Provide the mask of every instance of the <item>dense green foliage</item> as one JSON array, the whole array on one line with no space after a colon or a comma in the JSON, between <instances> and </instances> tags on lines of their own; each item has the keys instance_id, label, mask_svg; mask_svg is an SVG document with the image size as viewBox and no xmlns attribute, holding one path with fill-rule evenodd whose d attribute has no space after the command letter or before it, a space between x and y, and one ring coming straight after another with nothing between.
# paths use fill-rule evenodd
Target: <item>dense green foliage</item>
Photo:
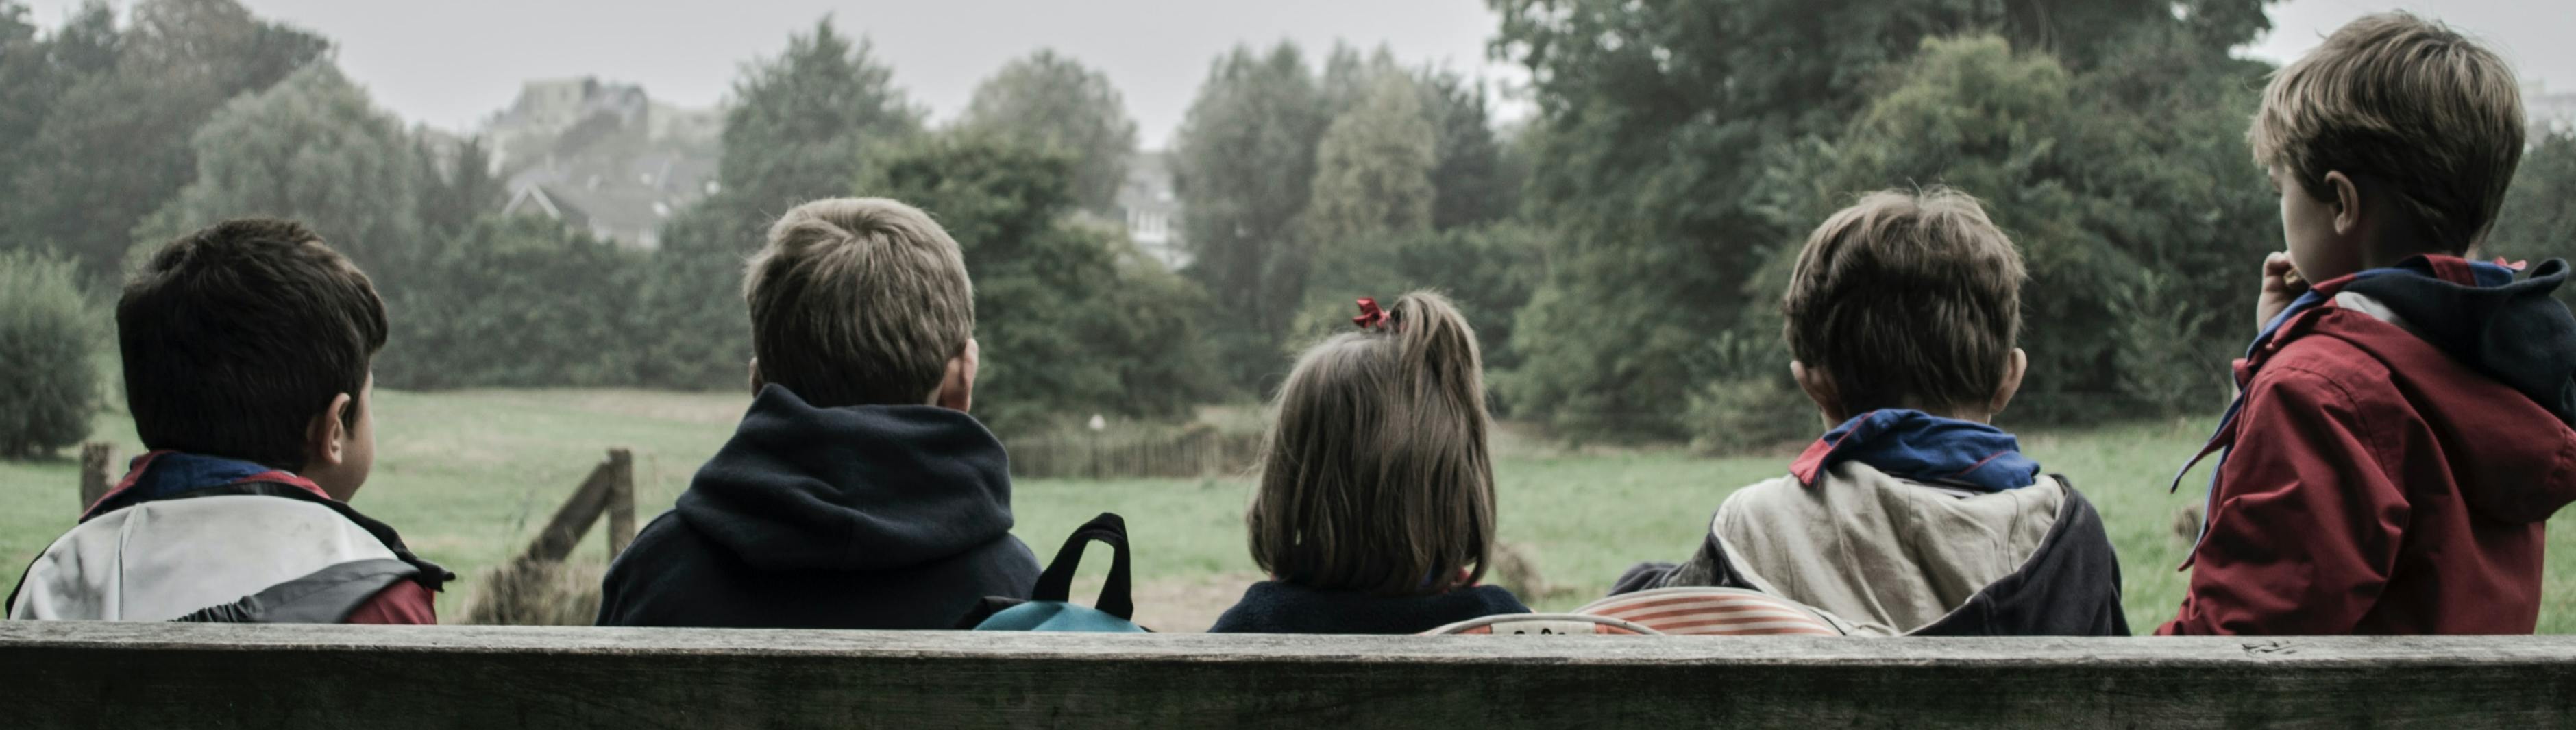
<instances>
[{"instance_id":1,"label":"dense green foliage","mask_svg":"<svg viewBox=\"0 0 2576 730\"><path fill-rule=\"evenodd\" d=\"M1105 74L1046 48L1011 62L977 86L957 126L970 133L998 136L1022 144L1052 149L1072 158L1075 197L1082 208L1099 213L1114 213L1117 194L1127 181L1128 157L1136 152L1137 128L1124 107L1122 97Z\"/></svg>"},{"instance_id":2,"label":"dense green foliage","mask_svg":"<svg viewBox=\"0 0 2576 730\"><path fill-rule=\"evenodd\" d=\"M0 158L16 162L0 169L0 184L11 204L0 208L0 235L12 246L51 250L78 260L87 277L113 280L137 226L191 180L198 169L191 142L200 126L235 95L262 90L323 57L330 44L315 35L255 18L234 0L145 0L131 7L125 28L113 26L114 14L101 3L90 4L40 44L21 40L9 44L40 57L33 72L9 62L11 102L0 140L23 141L14 151L0 150ZM20 87L18 73L41 77Z\"/></svg>"},{"instance_id":3,"label":"dense green foliage","mask_svg":"<svg viewBox=\"0 0 2576 730\"><path fill-rule=\"evenodd\" d=\"M410 136L392 116L374 108L366 93L326 62L309 65L268 89L233 99L195 132L190 145L197 168L193 179L168 204L137 228L135 238L146 254L169 240L229 218L269 216L301 220L388 286L398 283L404 267L417 261L422 242L421 188L433 182Z\"/></svg>"},{"instance_id":4,"label":"dense green foliage","mask_svg":"<svg viewBox=\"0 0 2576 730\"><path fill-rule=\"evenodd\" d=\"M1517 327L1513 345L1526 360L1500 384L1517 405L1571 432L1675 437L1695 430L1687 395L1720 381L1784 377L1786 355L1778 343L1774 260L1833 208L1872 188L1947 181L1992 201L2008 227L2068 224L2013 231L2047 281L2030 290L2036 302L2122 264L2094 257L2084 237L2104 237L2118 210L2088 216L2067 184L2080 181L2111 201L2122 186L2173 193L2127 203L2153 216L2119 234L2178 248L2222 232L2262 246L2261 229L2223 228L2239 205L2227 187L2200 190L2201 204L2159 209L2205 161L2193 158L2168 171L2157 158L2176 148L2241 146L2241 127L2208 138L2195 120L2236 112L2216 90L2245 78L2209 69L2226 65L2226 49L2265 25L2258 0L2150 1L1924 0L1853 2L1630 3L1623 0L1493 0L1504 19L1496 47L1531 70L1539 111L1531 132L1530 215L1553 228L1548 272ZM1979 30L1999 30L2004 46L2040 54L2044 68L1960 60L1949 70L1918 68L1923 41ZM2042 391L2093 398L2120 392L2101 377L2114 359L2087 345L2049 363L2084 370ZM2062 124L2104 124L2085 132L2129 147L2055 150ZM2101 323L2108 313L2052 303L2035 309ZM2191 217L2196 236L2152 225ZM2060 332L2035 316L2031 342ZM2189 268L2172 279L2197 284L2213 272ZM2235 174L2252 180L2241 152L2231 152ZM2146 179L2113 179L2144 170Z\"/></svg>"},{"instance_id":5,"label":"dense green foliage","mask_svg":"<svg viewBox=\"0 0 2576 730\"><path fill-rule=\"evenodd\" d=\"M1511 362L1504 338L1529 289L1523 283L1536 263L1533 230L1509 226L1520 178L1491 126L1482 86L1448 71L1403 68L1383 49L1366 56L1348 47L1335 47L1319 76L1296 47L1284 44L1264 54L1240 47L1217 59L1174 143L1172 171L1184 206L1182 238L1195 258L1183 272L1213 296L1204 319L1226 365L1226 384L1239 392L1259 393L1286 371L1291 350L1348 318L1356 297L1392 297L1414 288L1445 289L1459 298L1486 343L1489 362Z\"/></svg>"},{"instance_id":6,"label":"dense green foliage","mask_svg":"<svg viewBox=\"0 0 2576 730\"><path fill-rule=\"evenodd\" d=\"M960 243L973 281L982 361L974 404L979 418L1003 433L1026 433L1052 420L1075 421L1094 413L1123 416L1172 416L1208 396L1208 363L1191 314L1202 307L1196 291L1142 256L1131 254L1114 231L1074 220L1077 160L1061 152L968 133L937 135L888 155L858 193L906 200L933 215Z\"/></svg>"},{"instance_id":7,"label":"dense green foliage","mask_svg":"<svg viewBox=\"0 0 2576 730\"><path fill-rule=\"evenodd\" d=\"M89 360L96 347L96 325L78 286L73 264L31 252L0 252L0 460L41 456L78 442L89 434L91 417L98 409L97 372Z\"/></svg>"},{"instance_id":8,"label":"dense green foliage","mask_svg":"<svg viewBox=\"0 0 2576 730\"><path fill-rule=\"evenodd\" d=\"M375 363L379 382L413 390L475 386L624 385L634 383L643 347L674 334L634 319L640 279L649 272L647 257L536 217L485 218L422 252L385 293L394 333Z\"/></svg>"}]
</instances>

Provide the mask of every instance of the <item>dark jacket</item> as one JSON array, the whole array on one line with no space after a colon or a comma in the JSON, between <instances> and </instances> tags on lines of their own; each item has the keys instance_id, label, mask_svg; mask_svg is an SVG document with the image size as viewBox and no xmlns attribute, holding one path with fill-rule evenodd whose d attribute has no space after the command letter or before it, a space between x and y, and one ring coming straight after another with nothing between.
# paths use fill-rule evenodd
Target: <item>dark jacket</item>
<instances>
[{"instance_id":1,"label":"dark jacket","mask_svg":"<svg viewBox=\"0 0 2576 730\"><path fill-rule=\"evenodd\" d=\"M2190 587L2176 619L2159 629L2161 634L2527 634L2534 630L2543 596L2544 521L2576 495L2576 321L2551 294L2567 276L2564 262L2549 260L2518 283L2506 267L2442 257L2419 257L2401 265L2318 284L2267 330L2235 368L2243 396L2204 452L2226 450L2215 477L2203 537L2192 553Z\"/></svg>"},{"instance_id":2,"label":"dark jacket","mask_svg":"<svg viewBox=\"0 0 2576 730\"><path fill-rule=\"evenodd\" d=\"M699 471L672 511L652 521L612 566L604 580L599 625L649 626L946 629L988 595L1027 598L1040 568L1029 549L1013 536L1007 459L1001 445L980 423L963 412L927 406L812 407L782 386L763 388L730 441Z\"/></svg>"},{"instance_id":3,"label":"dark jacket","mask_svg":"<svg viewBox=\"0 0 2576 730\"><path fill-rule=\"evenodd\" d=\"M1225 611L1208 631L1212 633L1335 634L1415 634L1452 623L1497 614L1531 613L1509 590L1494 586L1472 586L1434 595L1392 597L1353 591L1323 590L1273 580L1253 584L1237 604Z\"/></svg>"}]
</instances>

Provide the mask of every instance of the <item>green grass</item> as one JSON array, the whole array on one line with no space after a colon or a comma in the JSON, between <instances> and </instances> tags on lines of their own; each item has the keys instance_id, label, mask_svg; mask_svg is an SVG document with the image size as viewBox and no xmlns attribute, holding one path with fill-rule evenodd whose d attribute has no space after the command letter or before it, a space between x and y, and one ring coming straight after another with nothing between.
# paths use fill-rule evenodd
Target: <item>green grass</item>
<instances>
[{"instance_id":1,"label":"green grass","mask_svg":"<svg viewBox=\"0 0 2576 730\"><path fill-rule=\"evenodd\" d=\"M745 395L582 390L427 393L378 392L379 456L373 478L354 501L359 508L398 527L421 554L457 570L467 582L440 597L441 616L460 618L475 575L522 549L533 531L612 445L636 452L639 508L645 520L668 507L701 461L722 443L748 399ZM1502 537L1528 552L1558 591L1533 601L1541 610L1570 608L1597 596L1622 569L1639 560L1681 560L1696 546L1710 511L1733 489L1783 472L1785 457L1698 458L1675 452L1573 452L1507 434L1498 440ZM1102 511L1120 512L1130 524L1142 617L1166 631L1199 629L1256 575L1245 549L1239 516L1251 486L1241 478L1216 480L1028 481L1016 485L1017 533L1045 559L1077 524ZM2199 498L2196 486L2169 495L2170 470L2196 448L2209 422L2189 420L2026 435L2024 448L2051 471L2066 473L2099 509L2121 554L2127 611L2134 627L2147 630L2173 614L2187 577L2176 570L2186 546L2172 533L2175 510ZM76 518L75 462L0 463L0 578L9 578ZM2576 633L2576 510L2554 519L2541 632ZM102 415L93 438L116 441L122 459L140 450L129 420L114 413ZM577 555L596 560L606 552L596 532Z\"/></svg>"}]
</instances>

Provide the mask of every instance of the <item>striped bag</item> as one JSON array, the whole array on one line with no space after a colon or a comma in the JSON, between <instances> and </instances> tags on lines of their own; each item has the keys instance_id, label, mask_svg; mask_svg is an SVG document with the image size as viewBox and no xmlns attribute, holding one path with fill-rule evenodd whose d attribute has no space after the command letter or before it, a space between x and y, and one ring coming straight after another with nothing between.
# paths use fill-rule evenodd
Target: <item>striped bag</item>
<instances>
[{"instance_id":1,"label":"striped bag","mask_svg":"<svg viewBox=\"0 0 2576 730\"><path fill-rule=\"evenodd\" d=\"M1671 587L1610 596L1577 609L1574 613L1608 618L1643 627L1660 634L1735 636L1780 635L1844 636L1848 633L1839 619L1812 607L1758 591L1717 587Z\"/></svg>"}]
</instances>

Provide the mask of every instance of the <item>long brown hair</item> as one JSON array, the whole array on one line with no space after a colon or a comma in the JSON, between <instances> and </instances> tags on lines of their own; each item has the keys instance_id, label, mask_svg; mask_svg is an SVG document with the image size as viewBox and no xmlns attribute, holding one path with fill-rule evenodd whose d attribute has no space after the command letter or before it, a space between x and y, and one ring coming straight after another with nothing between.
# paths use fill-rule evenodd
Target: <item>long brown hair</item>
<instances>
[{"instance_id":1,"label":"long brown hair","mask_svg":"<svg viewBox=\"0 0 2576 730\"><path fill-rule=\"evenodd\" d=\"M1259 489L1246 517L1252 555L1257 564L1277 579L1315 587L1397 595L1440 593L1477 582L1489 561L1495 529L1493 482L1488 446L1489 420L1481 377L1481 357L1473 330L1447 298L1419 290L1397 299L1383 323L1334 336L1304 352L1281 389L1263 463Z\"/></svg>"}]
</instances>

